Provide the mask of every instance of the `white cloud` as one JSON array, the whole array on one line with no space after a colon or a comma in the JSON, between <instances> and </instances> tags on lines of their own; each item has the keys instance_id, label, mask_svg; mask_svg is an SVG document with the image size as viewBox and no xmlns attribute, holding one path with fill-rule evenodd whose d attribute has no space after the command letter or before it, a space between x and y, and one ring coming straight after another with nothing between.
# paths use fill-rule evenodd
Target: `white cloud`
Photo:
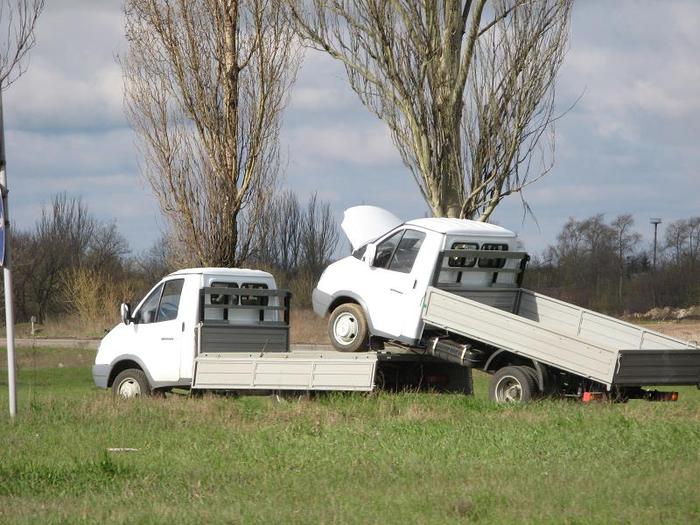
<instances>
[{"instance_id":1,"label":"white cloud","mask_svg":"<svg viewBox=\"0 0 700 525\"><path fill-rule=\"evenodd\" d=\"M294 152L295 159L291 162L298 162L302 165L313 163L341 162L361 167L371 167L380 168L388 165L393 166L401 162L397 151L390 138L388 130L378 122L374 125L356 125L300 126L294 128L290 131L288 139L290 151Z\"/></svg>"}]
</instances>

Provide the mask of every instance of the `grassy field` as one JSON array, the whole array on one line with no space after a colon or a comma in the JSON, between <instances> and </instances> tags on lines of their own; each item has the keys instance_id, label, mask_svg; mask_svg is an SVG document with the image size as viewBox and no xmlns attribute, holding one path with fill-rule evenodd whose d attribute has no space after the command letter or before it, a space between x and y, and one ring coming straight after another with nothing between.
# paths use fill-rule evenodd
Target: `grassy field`
<instances>
[{"instance_id":1,"label":"grassy field","mask_svg":"<svg viewBox=\"0 0 700 525\"><path fill-rule=\"evenodd\" d=\"M6 415L6 371L0 372L0 523L449 523L700 523L700 390L683 387L678 403L583 404L561 401L541 401L522 407L495 406L485 399L487 376L476 374L476 397L419 393L321 396L310 400L278 401L269 397L207 397L196 399L185 396L118 402L92 386L89 367L91 351L41 348L20 350L20 414L13 424ZM136 451L112 452L108 449L127 447Z\"/></svg>"},{"instance_id":2,"label":"grassy field","mask_svg":"<svg viewBox=\"0 0 700 525\"><path fill-rule=\"evenodd\" d=\"M36 338L41 339L65 338L80 339L100 339L117 323L117 319L99 322L84 320L76 316L65 315L57 318L48 320L43 324L37 325ZM320 321L311 309L300 309L291 310L290 333L290 339L291 343L316 344L330 344L325 323ZM15 327L15 333L17 338L31 338L31 323L18 323ZM0 337L5 337L4 325L0 330Z\"/></svg>"}]
</instances>

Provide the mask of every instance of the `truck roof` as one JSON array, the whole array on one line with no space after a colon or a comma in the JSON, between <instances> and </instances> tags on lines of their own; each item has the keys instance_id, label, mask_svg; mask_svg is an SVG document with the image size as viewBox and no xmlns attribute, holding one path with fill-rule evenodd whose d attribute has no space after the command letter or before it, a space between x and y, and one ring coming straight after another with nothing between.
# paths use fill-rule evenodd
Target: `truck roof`
<instances>
[{"instance_id":1,"label":"truck roof","mask_svg":"<svg viewBox=\"0 0 700 525\"><path fill-rule=\"evenodd\" d=\"M192 268L182 269L170 274L171 275L200 274L251 277L273 277L270 273L265 271L249 269L215 267L214 267L203 267L199 268Z\"/></svg>"},{"instance_id":2,"label":"truck roof","mask_svg":"<svg viewBox=\"0 0 700 525\"><path fill-rule=\"evenodd\" d=\"M483 222L464 219L448 218L421 218L406 222L407 225L413 225L421 227L444 234L456 234L478 236L515 237L515 233L503 227Z\"/></svg>"}]
</instances>

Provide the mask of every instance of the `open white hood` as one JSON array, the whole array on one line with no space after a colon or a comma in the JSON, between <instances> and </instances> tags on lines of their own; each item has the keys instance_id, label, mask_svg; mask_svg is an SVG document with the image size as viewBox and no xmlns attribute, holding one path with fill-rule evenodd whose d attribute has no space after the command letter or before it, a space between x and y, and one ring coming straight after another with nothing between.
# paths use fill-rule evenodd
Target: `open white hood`
<instances>
[{"instance_id":1,"label":"open white hood","mask_svg":"<svg viewBox=\"0 0 700 525\"><path fill-rule=\"evenodd\" d=\"M353 207L345 210L343 219L341 226L352 246L354 251L358 248L400 225L404 222L391 213L381 208L373 206L362 205Z\"/></svg>"}]
</instances>

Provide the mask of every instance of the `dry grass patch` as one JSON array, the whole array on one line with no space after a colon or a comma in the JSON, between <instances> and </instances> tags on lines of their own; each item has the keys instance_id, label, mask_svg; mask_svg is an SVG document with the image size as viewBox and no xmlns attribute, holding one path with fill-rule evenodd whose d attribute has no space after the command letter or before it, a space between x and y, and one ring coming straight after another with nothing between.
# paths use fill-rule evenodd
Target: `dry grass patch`
<instances>
[{"instance_id":1,"label":"dry grass patch","mask_svg":"<svg viewBox=\"0 0 700 525\"><path fill-rule=\"evenodd\" d=\"M330 341L327 332L327 319L318 317L312 310L302 309L292 309L290 323L290 339L292 344L308 344L329 345Z\"/></svg>"}]
</instances>

